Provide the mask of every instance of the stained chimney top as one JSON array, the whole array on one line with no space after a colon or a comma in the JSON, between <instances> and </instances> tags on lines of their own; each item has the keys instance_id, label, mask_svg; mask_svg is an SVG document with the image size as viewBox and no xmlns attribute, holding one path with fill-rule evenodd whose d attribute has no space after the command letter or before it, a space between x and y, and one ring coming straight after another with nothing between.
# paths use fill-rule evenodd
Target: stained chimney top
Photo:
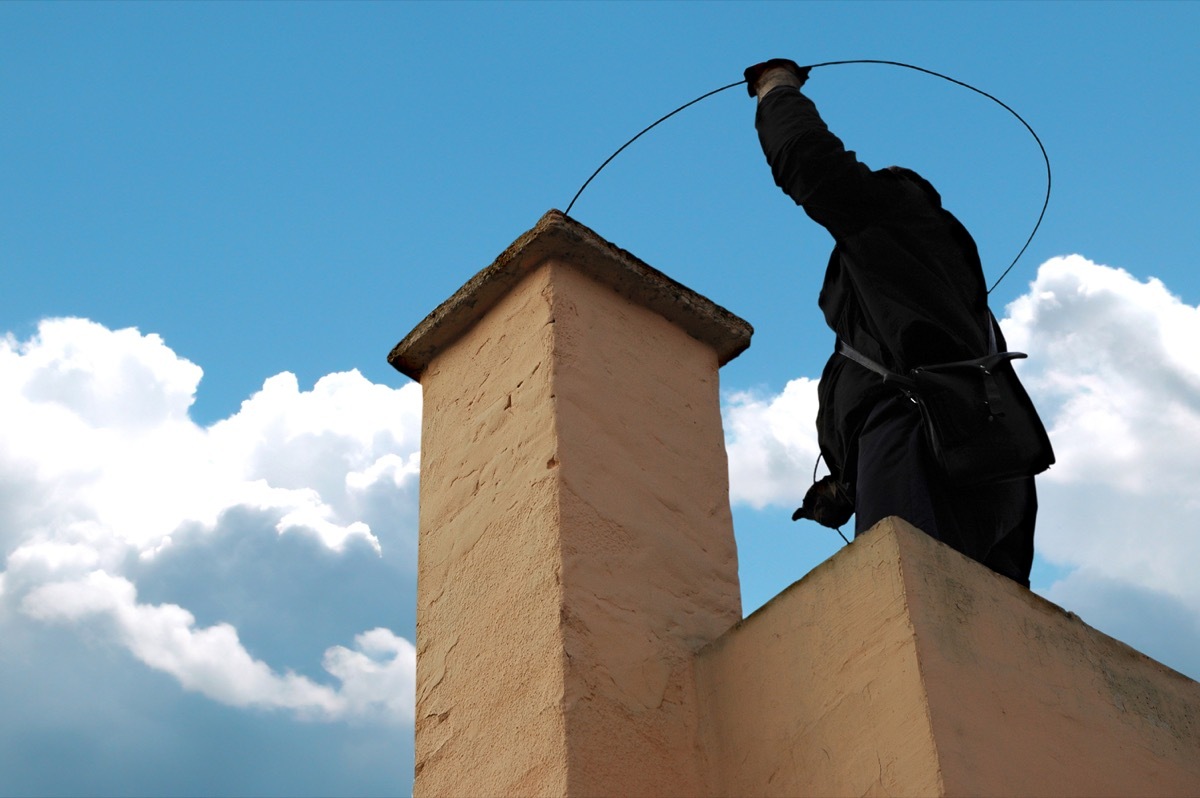
<instances>
[{"instance_id":1,"label":"stained chimney top","mask_svg":"<svg viewBox=\"0 0 1200 798\"><path fill-rule=\"evenodd\" d=\"M550 210L528 231L511 244L492 264L479 272L424 319L391 351L387 360L399 371L417 381L435 355L451 344L506 294L524 275L550 259L573 266L624 297L654 311L715 350L721 366L748 348L753 330L747 322L602 238L597 233L558 210Z\"/></svg>"}]
</instances>

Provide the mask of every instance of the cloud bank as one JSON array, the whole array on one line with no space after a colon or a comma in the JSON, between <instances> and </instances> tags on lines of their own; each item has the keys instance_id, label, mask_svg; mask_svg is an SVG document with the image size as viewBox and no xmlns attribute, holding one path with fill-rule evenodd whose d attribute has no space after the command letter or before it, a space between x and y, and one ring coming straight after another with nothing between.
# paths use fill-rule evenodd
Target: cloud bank
<instances>
[{"instance_id":1,"label":"cloud bank","mask_svg":"<svg viewBox=\"0 0 1200 798\"><path fill-rule=\"evenodd\" d=\"M307 540L310 560L384 556L385 542L412 571L415 529L390 529L385 537L372 529L372 523L395 515L397 501L413 503L419 463L420 391L415 384L396 390L369 382L356 372L330 374L303 392L292 374L275 375L232 416L209 427L197 426L187 415L203 372L170 350L158 336L129 329L114 331L83 319L49 319L25 342L8 335L0 344L0 484L0 540L5 558L0 580L0 624L15 618L102 630L143 664L174 677L182 687L231 706L288 710L301 717L323 720L368 719L411 723L415 655L411 643L383 626L356 634L350 648L330 640L312 676L274 667L252 653L233 624L217 618L206 624L178 603L140 601L134 579L172 561L172 547L196 548L205 537L230 544L219 570L229 573L236 549L255 530L267 524L277 537Z\"/></svg>"},{"instance_id":2,"label":"cloud bank","mask_svg":"<svg viewBox=\"0 0 1200 798\"><path fill-rule=\"evenodd\" d=\"M0 632L22 622L102 641L188 690L225 705L318 721L411 723L415 651L396 629L410 629L421 403L418 385L394 389L370 383L356 372L329 374L305 392L290 373L275 375L229 418L203 428L188 418L202 370L176 354L157 336L76 319L46 319L29 340L0 340L0 502ZM1051 431L1059 463L1040 479L1039 555L1065 572L1042 592L1091 623L1194 677L1200 672L1200 585L1190 573L1200 554L1194 519L1200 498L1200 311L1172 295L1161 283L1074 256L1049 260L1002 320L1011 348L1032 354L1019 368ZM723 404L733 503L745 507L796 507L809 483L815 459L816 381L800 376L778 393L731 391Z\"/></svg>"}]
</instances>

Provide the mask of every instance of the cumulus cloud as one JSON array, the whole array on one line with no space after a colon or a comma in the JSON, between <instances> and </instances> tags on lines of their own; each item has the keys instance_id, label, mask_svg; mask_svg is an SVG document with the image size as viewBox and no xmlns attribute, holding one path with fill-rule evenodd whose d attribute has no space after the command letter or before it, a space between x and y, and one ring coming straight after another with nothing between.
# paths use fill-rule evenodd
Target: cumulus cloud
<instances>
[{"instance_id":1,"label":"cumulus cloud","mask_svg":"<svg viewBox=\"0 0 1200 798\"><path fill-rule=\"evenodd\" d=\"M1180 436L1193 443L1200 440L1200 308L1187 307L1158 280L1139 281L1124 270L1098 265L1078 256L1052 259L1043 265L1029 292L1010 305L1005 327L1013 346L1034 348L1038 354L1023 373L1026 381L1055 408L1055 444L1063 456L1053 478L1066 482L1101 482L1128 493L1177 493L1189 490L1200 456L1194 447L1180 446Z\"/></svg>"},{"instance_id":2,"label":"cumulus cloud","mask_svg":"<svg viewBox=\"0 0 1200 798\"><path fill-rule=\"evenodd\" d=\"M1200 612L1200 588L1190 566L1200 558L1200 543L1193 531L1200 498L1194 483L1200 471L1200 309L1185 304L1156 279L1140 281L1127 272L1073 256L1053 259L1042 266L1029 292L1011 305L1005 326L1013 346L1034 352L1021 377L1045 408L1059 463L1042 479L1043 514L1038 548L1046 559L1112 580L1166 593Z\"/></svg>"},{"instance_id":3,"label":"cumulus cloud","mask_svg":"<svg viewBox=\"0 0 1200 798\"><path fill-rule=\"evenodd\" d=\"M816 437L817 381L805 377L788 382L783 392L775 396L768 396L759 391L736 391L724 396L723 417L730 474L730 494L732 502L746 504L758 509L770 504L800 504L811 481L819 450Z\"/></svg>"},{"instance_id":4,"label":"cumulus cloud","mask_svg":"<svg viewBox=\"0 0 1200 798\"><path fill-rule=\"evenodd\" d=\"M411 721L413 717L415 689L415 649L412 643L384 628L376 628L355 636L355 651L338 645L328 648L323 659L323 667L343 683L338 697L342 700L344 714L369 717L377 714L387 718L403 718Z\"/></svg>"},{"instance_id":5,"label":"cumulus cloud","mask_svg":"<svg viewBox=\"0 0 1200 798\"><path fill-rule=\"evenodd\" d=\"M373 485L368 480L415 476L418 466L420 393L414 384L397 391L368 381L356 372L327 375L308 392L301 392L293 374L273 376L235 415L206 429L194 424L187 415L202 371L173 353L158 337L131 330L110 331L84 319L45 320L32 341L18 343L10 335L0 345L0 410L7 420L2 449L9 468L31 475L64 502L52 524L57 535L70 528L82 539L90 536L82 527L95 522L108 536L151 553L181 524L191 521L211 526L221 512L236 505L278 511L278 530L307 532L338 550L354 537L379 546L366 525L352 521L357 497Z\"/></svg>"},{"instance_id":6,"label":"cumulus cloud","mask_svg":"<svg viewBox=\"0 0 1200 798\"><path fill-rule=\"evenodd\" d=\"M326 650L323 667L342 683L338 690L291 672L276 673L265 663L252 657L242 645L235 627L223 623L199 629L191 613L175 604L151 605L137 602L136 587L127 579L96 570L77 580L46 584L33 589L21 600L21 610L37 620L80 623L102 618L111 622L120 641L144 664L174 676L182 686L229 705L289 709L305 716L332 719L378 715L388 719L412 721L415 655L412 645L385 629L375 629L356 637L357 652L337 645Z\"/></svg>"},{"instance_id":7,"label":"cumulus cloud","mask_svg":"<svg viewBox=\"0 0 1200 798\"><path fill-rule=\"evenodd\" d=\"M323 662L327 684L289 671L278 672L250 653L233 625L221 621L202 626L188 609L170 602L140 602L134 579L183 541L192 548L205 536L237 548L247 518L270 525L278 536L301 536L336 558L363 547L382 557L384 544L371 526L394 510L399 497L414 496L419 463L420 390L415 384L397 390L371 383L355 371L327 375L305 392L287 372L272 377L229 418L204 428L187 415L203 372L176 354L158 336L131 329L113 331L85 319L50 319L26 342L8 334L0 343L0 469L0 546L5 557L0 579L0 607L38 621L108 629L138 660L177 679L182 686L230 705L288 709L305 716L332 719L356 717L411 718L412 646L385 627L359 634L353 648L327 647ZM415 528L390 535L411 568Z\"/></svg>"},{"instance_id":8,"label":"cumulus cloud","mask_svg":"<svg viewBox=\"0 0 1200 798\"><path fill-rule=\"evenodd\" d=\"M1185 304L1157 279L1140 280L1127 272L1074 255L1044 262L1029 290L1010 305L1002 323L1011 349L1031 353L1017 366L1051 433L1059 462L1039 480L1040 509L1037 545L1040 556L1070 572L1067 578L1047 590L1049 597L1082 605L1085 619L1121 634L1119 606L1132 595L1140 606L1169 606L1190 613L1192 629L1200 624L1200 583L1194 578L1194 563L1200 560L1200 539L1193 532L1200 499L1195 483L1200 471L1200 309ZM809 480L815 454L815 384L799 378L777 396L737 393L726 397L725 418L733 500L756 507L768 504L795 506ZM1194 643L1183 655L1168 645L1162 655L1173 657L1184 666L1200 668L1200 650ZM1164 642L1176 634L1161 615L1142 619Z\"/></svg>"}]
</instances>

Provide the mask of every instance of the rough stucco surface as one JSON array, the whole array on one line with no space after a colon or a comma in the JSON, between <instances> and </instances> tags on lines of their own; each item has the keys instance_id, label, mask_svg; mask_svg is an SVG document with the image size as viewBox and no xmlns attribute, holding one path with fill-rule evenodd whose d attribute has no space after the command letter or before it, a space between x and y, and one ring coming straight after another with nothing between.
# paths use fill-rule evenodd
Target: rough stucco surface
<instances>
[{"instance_id":1,"label":"rough stucco surface","mask_svg":"<svg viewBox=\"0 0 1200 798\"><path fill-rule=\"evenodd\" d=\"M709 780L719 795L830 796L894 795L1063 796L1200 796L1200 685L1091 628L1072 615L937 542L898 519L886 519L697 655L696 675Z\"/></svg>"},{"instance_id":2,"label":"rough stucco surface","mask_svg":"<svg viewBox=\"0 0 1200 798\"><path fill-rule=\"evenodd\" d=\"M563 660L560 622L557 449L552 410L549 270L534 273L497 303L489 315L433 360L422 380L424 394L418 563L416 764L415 795L561 795L566 793L566 757L563 718Z\"/></svg>"},{"instance_id":3,"label":"rough stucco surface","mask_svg":"<svg viewBox=\"0 0 1200 798\"><path fill-rule=\"evenodd\" d=\"M899 535L907 595L917 632L917 648L947 793L981 795L1200 796L1200 685L1083 623L1078 617L998 576L921 534Z\"/></svg>"},{"instance_id":4,"label":"rough stucco surface","mask_svg":"<svg viewBox=\"0 0 1200 798\"><path fill-rule=\"evenodd\" d=\"M942 787L918 664L914 631L910 622L895 536L877 527L779 595L696 657L696 680L701 706L705 707L704 728L711 779L717 795L760 796L827 796L938 795Z\"/></svg>"},{"instance_id":5,"label":"rough stucco surface","mask_svg":"<svg viewBox=\"0 0 1200 798\"><path fill-rule=\"evenodd\" d=\"M717 379L717 355L708 345L567 264L552 261L532 270L453 343L432 359L422 376L424 399L418 592L416 763L416 795L697 795L706 790L697 754L698 716L690 666L694 651L714 639L741 617Z\"/></svg>"},{"instance_id":6,"label":"rough stucco surface","mask_svg":"<svg viewBox=\"0 0 1200 798\"><path fill-rule=\"evenodd\" d=\"M721 427L716 353L666 320L570 268L556 267L554 279L555 369L562 490L564 627L569 794L579 795L700 795L706 790L694 754L698 719L689 670L694 651L715 639L741 618L737 562L728 497L728 469Z\"/></svg>"}]
</instances>

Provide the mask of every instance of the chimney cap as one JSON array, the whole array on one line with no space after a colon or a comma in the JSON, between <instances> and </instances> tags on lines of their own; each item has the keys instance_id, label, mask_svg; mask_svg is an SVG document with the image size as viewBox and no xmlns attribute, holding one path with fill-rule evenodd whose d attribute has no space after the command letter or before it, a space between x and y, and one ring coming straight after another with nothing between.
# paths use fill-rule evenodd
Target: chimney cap
<instances>
[{"instance_id":1,"label":"chimney cap","mask_svg":"<svg viewBox=\"0 0 1200 798\"><path fill-rule=\"evenodd\" d=\"M431 360L477 321L527 273L553 258L579 269L626 298L656 312L716 351L721 366L748 348L753 330L749 323L616 246L559 210L552 209L542 216L535 226L517 239L491 265L482 270L436 308L392 349L387 361L399 371L418 381Z\"/></svg>"}]
</instances>

